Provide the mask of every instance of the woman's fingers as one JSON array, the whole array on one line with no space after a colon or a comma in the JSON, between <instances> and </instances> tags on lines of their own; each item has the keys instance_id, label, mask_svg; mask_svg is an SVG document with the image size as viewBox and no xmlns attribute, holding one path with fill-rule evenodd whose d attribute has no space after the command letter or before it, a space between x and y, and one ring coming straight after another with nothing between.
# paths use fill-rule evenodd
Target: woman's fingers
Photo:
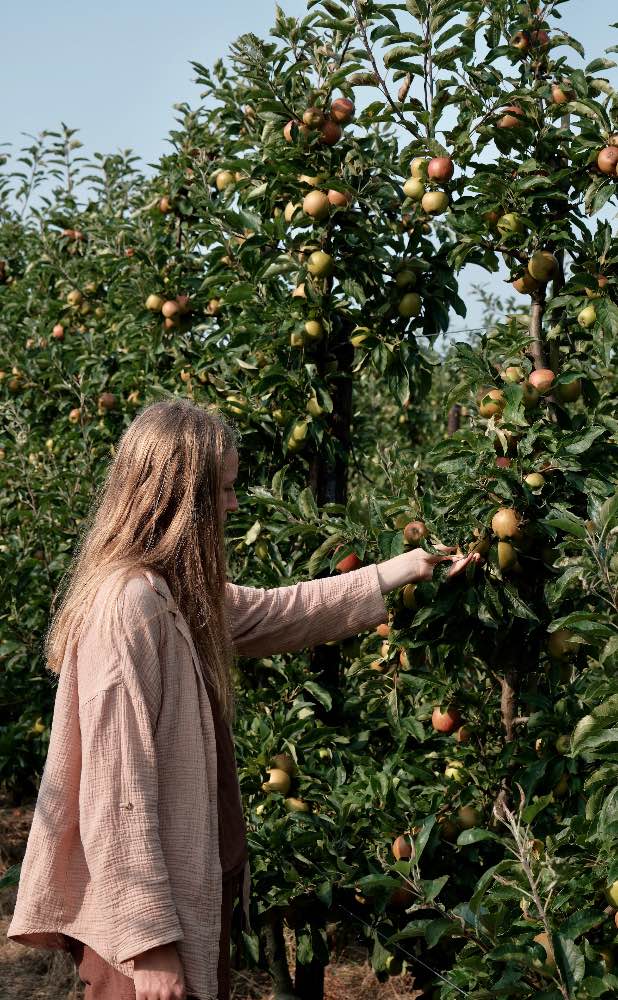
<instances>
[{"instance_id":1,"label":"woman's fingers","mask_svg":"<svg viewBox=\"0 0 618 1000\"><path fill-rule=\"evenodd\" d=\"M441 543L435 543L433 547L441 552L448 553L453 553L457 551L455 546L446 546Z\"/></svg>"},{"instance_id":2,"label":"woman's fingers","mask_svg":"<svg viewBox=\"0 0 618 1000\"><path fill-rule=\"evenodd\" d=\"M459 557L454 561L448 574L450 576L456 575L464 570L471 562L478 563L480 560L480 553L472 553L463 557Z\"/></svg>"}]
</instances>

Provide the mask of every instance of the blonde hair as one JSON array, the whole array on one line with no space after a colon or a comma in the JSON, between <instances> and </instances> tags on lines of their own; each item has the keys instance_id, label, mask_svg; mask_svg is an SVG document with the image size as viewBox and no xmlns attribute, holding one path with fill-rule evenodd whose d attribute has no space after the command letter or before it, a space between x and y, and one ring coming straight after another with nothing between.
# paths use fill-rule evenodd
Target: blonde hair
<instances>
[{"instance_id":1,"label":"blonde hair","mask_svg":"<svg viewBox=\"0 0 618 1000\"><path fill-rule=\"evenodd\" d=\"M227 572L220 493L225 453L237 448L237 434L219 413L186 399L174 398L147 405L124 431L97 497L93 501L71 569L64 576L52 603L60 602L44 640L48 668L59 675L71 632L79 631L98 589L111 572L119 571L116 595L130 576L144 567L163 576L180 611L185 617L201 663L205 681L213 687L226 723L233 725L235 714L232 670L233 658L225 615L225 588ZM113 597L110 605L117 616L116 601Z\"/></svg>"}]
</instances>

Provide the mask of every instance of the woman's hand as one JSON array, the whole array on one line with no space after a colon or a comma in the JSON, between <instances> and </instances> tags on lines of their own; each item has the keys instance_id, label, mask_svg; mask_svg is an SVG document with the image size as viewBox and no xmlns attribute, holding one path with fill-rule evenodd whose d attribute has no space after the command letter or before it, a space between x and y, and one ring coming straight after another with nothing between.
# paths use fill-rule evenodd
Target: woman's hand
<instances>
[{"instance_id":1,"label":"woman's hand","mask_svg":"<svg viewBox=\"0 0 618 1000\"><path fill-rule=\"evenodd\" d=\"M186 1000L186 991L183 968L178 953L176 944L173 942L168 944L151 949L134 958L134 984L136 996L136 1000Z\"/></svg>"},{"instance_id":2,"label":"woman's hand","mask_svg":"<svg viewBox=\"0 0 618 1000\"><path fill-rule=\"evenodd\" d=\"M409 551L377 564L378 574L382 595L408 583L417 583L431 580L435 566L449 560L452 564L448 573L449 579L463 573L470 563L478 564L481 558L478 553L471 553L465 556L452 547L436 544L435 548L442 554L431 554L420 548Z\"/></svg>"}]
</instances>

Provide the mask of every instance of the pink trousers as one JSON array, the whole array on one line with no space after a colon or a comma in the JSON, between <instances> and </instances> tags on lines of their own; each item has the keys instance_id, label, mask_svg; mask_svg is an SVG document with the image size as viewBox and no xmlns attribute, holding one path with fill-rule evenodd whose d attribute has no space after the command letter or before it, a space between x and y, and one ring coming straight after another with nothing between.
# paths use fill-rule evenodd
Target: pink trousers
<instances>
[{"instance_id":1,"label":"pink trousers","mask_svg":"<svg viewBox=\"0 0 618 1000\"><path fill-rule=\"evenodd\" d=\"M133 979L121 973L110 965L91 948L75 938L65 935L68 949L74 960L80 980L85 984L85 1000L136 1000L136 993ZM235 902L240 896L241 883L239 877L223 881L222 895L221 929L218 968L218 1000L230 1000L230 946ZM198 1000L188 993L187 1000Z\"/></svg>"}]
</instances>

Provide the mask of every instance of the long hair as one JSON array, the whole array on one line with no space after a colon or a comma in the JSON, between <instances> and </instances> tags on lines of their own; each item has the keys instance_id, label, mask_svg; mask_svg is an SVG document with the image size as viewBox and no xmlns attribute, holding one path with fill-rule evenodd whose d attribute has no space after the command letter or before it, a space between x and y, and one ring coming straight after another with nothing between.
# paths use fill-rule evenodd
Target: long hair
<instances>
[{"instance_id":1,"label":"long hair","mask_svg":"<svg viewBox=\"0 0 618 1000\"><path fill-rule=\"evenodd\" d=\"M119 570L115 594L119 594L126 579L145 567L163 576L180 611L185 618L201 662L204 679L212 685L224 719L230 726L234 724L233 657L225 615L225 588L227 572L221 503L222 469L225 453L237 447L237 434L219 413L183 398L174 398L147 405L124 431L98 494L94 498L73 562L53 599L60 602L46 635L45 652L49 669L59 675L71 632L81 628L98 588L111 573ZM118 612L114 596L110 605L117 616Z\"/></svg>"}]
</instances>

